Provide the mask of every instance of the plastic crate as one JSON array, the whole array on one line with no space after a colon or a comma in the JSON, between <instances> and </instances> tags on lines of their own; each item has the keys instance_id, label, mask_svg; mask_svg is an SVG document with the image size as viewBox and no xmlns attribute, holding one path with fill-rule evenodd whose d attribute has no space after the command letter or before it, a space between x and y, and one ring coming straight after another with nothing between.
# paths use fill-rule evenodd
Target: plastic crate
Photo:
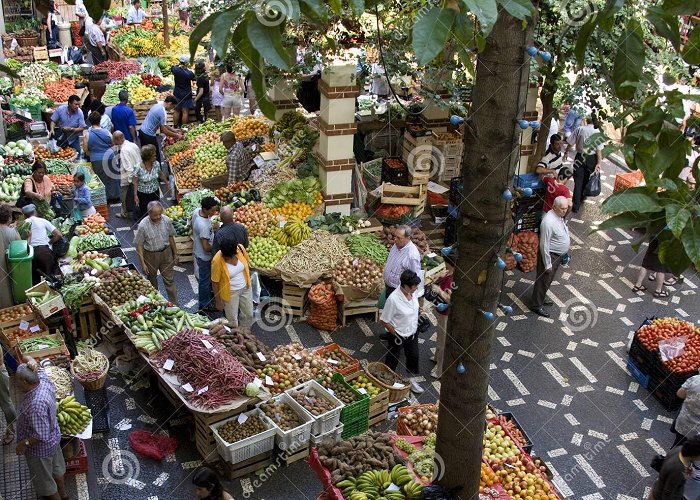
<instances>
[{"instance_id":1,"label":"plastic crate","mask_svg":"<svg viewBox=\"0 0 700 500\"><path fill-rule=\"evenodd\" d=\"M268 416L267 417L275 428L275 441L278 447L283 450L291 450L298 449L308 442L310 438L311 428L314 422L314 417L308 412L288 394L282 393L271 400L273 401L287 405L302 419L303 423L297 427L289 430L285 430L278 426L276 422ZM259 408L262 403L257 405Z\"/></svg>"},{"instance_id":2,"label":"plastic crate","mask_svg":"<svg viewBox=\"0 0 700 500\"><path fill-rule=\"evenodd\" d=\"M342 408L340 422L344 424L348 424L362 419L367 420L369 412L369 396L366 394L362 394L347 383L344 377L339 373L334 373L331 380L344 386L354 394L356 398L355 402L346 405Z\"/></svg>"},{"instance_id":3,"label":"plastic crate","mask_svg":"<svg viewBox=\"0 0 700 500\"><path fill-rule=\"evenodd\" d=\"M381 184L382 172L382 158L378 158L367 162L362 163L362 173L367 189L372 190L376 189Z\"/></svg>"},{"instance_id":4,"label":"plastic crate","mask_svg":"<svg viewBox=\"0 0 700 500\"><path fill-rule=\"evenodd\" d=\"M318 447L323 444L334 444L345 438L343 435L345 425L341 422L337 427L325 433L318 436L311 436L310 438L311 446Z\"/></svg>"},{"instance_id":5,"label":"plastic crate","mask_svg":"<svg viewBox=\"0 0 700 500\"><path fill-rule=\"evenodd\" d=\"M342 375L349 375L359 371L360 367L359 361L353 358L348 354L336 343L332 343L316 349L316 354L325 358L328 353L336 351L340 353L342 357L350 361L350 365L342 369L338 368L336 364L330 363L329 358L326 359L326 363Z\"/></svg>"},{"instance_id":6,"label":"plastic crate","mask_svg":"<svg viewBox=\"0 0 700 500\"><path fill-rule=\"evenodd\" d=\"M463 181L462 177L458 176L454 177L450 180L449 202L457 206L461 205L464 199L464 188Z\"/></svg>"},{"instance_id":7,"label":"plastic crate","mask_svg":"<svg viewBox=\"0 0 700 500\"><path fill-rule=\"evenodd\" d=\"M86 449L84 442L80 439L79 449L78 453L72 458L65 461L65 475L75 475L88 472L88 457Z\"/></svg>"},{"instance_id":8,"label":"plastic crate","mask_svg":"<svg viewBox=\"0 0 700 500\"><path fill-rule=\"evenodd\" d=\"M369 420L357 420L357 421L345 424L341 436L342 439L345 440L350 438L361 434L367 431L369 427Z\"/></svg>"},{"instance_id":9,"label":"plastic crate","mask_svg":"<svg viewBox=\"0 0 700 500\"><path fill-rule=\"evenodd\" d=\"M311 428L311 434L315 436L319 436L335 428L340 422L340 416L344 404L332 395L322 386L314 380L312 380L287 390L286 393L290 394L296 391L306 395L312 390L320 396L334 403L336 407L318 416L313 416L307 412L313 419L313 424Z\"/></svg>"},{"instance_id":10,"label":"plastic crate","mask_svg":"<svg viewBox=\"0 0 700 500\"><path fill-rule=\"evenodd\" d=\"M274 448L276 431L276 427L258 407L252 410L244 413L248 418L252 415L258 415L265 426L266 430L260 433L242 440L235 443L229 443L220 436L218 429L223 425L233 420L237 420L240 416L238 415L210 426L216 442L219 453L226 462L233 463L237 463L246 460L263 453L270 451Z\"/></svg>"},{"instance_id":11,"label":"plastic crate","mask_svg":"<svg viewBox=\"0 0 700 500\"><path fill-rule=\"evenodd\" d=\"M65 304L61 295L61 294L54 290L51 289L44 279L40 283L27 290L27 292L39 292L44 293L49 290L51 290L50 299L41 304L36 304L30 298L28 301L33 310L42 318L45 319L60 311L65 308Z\"/></svg>"},{"instance_id":12,"label":"plastic crate","mask_svg":"<svg viewBox=\"0 0 700 500\"><path fill-rule=\"evenodd\" d=\"M523 188L540 189L544 187L540 178L540 175L536 173L527 173L523 174L515 174L513 182L514 187L519 188Z\"/></svg>"},{"instance_id":13,"label":"plastic crate","mask_svg":"<svg viewBox=\"0 0 700 500\"><path fill-rule=\"evenodd\" d=\"M406 185L408 182L408 177L409 171L408 167L400 157L384 157L382 160L382 182L386 182L398 185ZM388 160L397 161L401 163L403 167L397 168L389 167Z\"/></svg>"},{"instance_id":14,"label":"plastic crate","mask_svg":"<svg viewBox=\"0 0 700 500\"><path fill-rule=\"evenodd\" d=\"M443 241L444 246L450 246L456 242L457 238L457 234L458 218L448 216L445 222L444 240Z\"/></svg>"},{"instance_id":15,"label":"plastic crate","mask_svg":"<svg viewBox=\"0 0 700 500\"><path fill-rule=\"evenodd\" d=\"M644 180L642 172L638 170L630 172L624 173L620 173L616 174L615 179L614 185L613 192L616 192L624 190L628 188L637 186Z\"/></svg>"}]
</instances>

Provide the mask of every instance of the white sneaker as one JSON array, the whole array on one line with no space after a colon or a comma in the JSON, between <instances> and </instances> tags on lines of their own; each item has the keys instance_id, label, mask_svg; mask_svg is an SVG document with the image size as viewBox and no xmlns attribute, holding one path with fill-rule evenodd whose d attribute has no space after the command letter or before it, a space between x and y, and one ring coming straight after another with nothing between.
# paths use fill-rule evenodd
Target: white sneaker
<instances>
[{"instance_id":1,"label":"white sneaker","mask_svg":"<svg viewBox=\"0 0 700 500\"><path fill-rule=\"evenodd\" d=\"M420 386L416 380L412 378L410 381L411 385L411 391L416 394L422 394L425 390Z\"/></svg>"}]
</instances>

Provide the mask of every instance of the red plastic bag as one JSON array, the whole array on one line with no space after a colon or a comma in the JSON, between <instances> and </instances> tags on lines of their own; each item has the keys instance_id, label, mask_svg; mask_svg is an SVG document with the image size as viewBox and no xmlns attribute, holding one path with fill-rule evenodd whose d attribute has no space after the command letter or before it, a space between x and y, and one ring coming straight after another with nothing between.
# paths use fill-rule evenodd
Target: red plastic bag
<instances>
[{"instance_id":1,"label":"red plastic bag","mask_svg":"<svg viewBox=\"0 0 700 500\"><path fill-rule=\"evenodd\" d=\"M130 432L128 437L128 441L131 448L140 456L154 459L160 461L167 456L171 455L176 451L178 444L178 440L163 435L140 430Z\"/></svg>"}]
</instances>

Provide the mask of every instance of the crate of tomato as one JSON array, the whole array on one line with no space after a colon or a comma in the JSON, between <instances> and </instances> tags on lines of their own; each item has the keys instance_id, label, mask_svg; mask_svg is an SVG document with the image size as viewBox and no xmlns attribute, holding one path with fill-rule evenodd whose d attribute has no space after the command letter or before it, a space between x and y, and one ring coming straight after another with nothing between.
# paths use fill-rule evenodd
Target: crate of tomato
<instances>
[{"instance_id":1,"label":"crate of tomato","mask_svg":"<svg viewBox=\"0 0 700 500\"><path fill-rule=\"evenodd\" d=\"M398 185L408 185L408 178L409 170L407 165L401 158L395 157L386 157L382 159L382 182L386 182Z\"/></svg>"},{"instance_id":2,"label":"crate of tomato","mask_svg":"<svg viewBox=\"0 0 700 500\"><path fill-rule=\"evenodd\" d=\"M342 348L335 343L331 343L318 349L315 353L325 358L327 363L336 371L342 375L349 375L358 372L360 369L359 361L355 359L344 351Z\"/></svg>"},{"instance_id":3,"label":"crate of tomato","mask_svg":"<svg viewBox=\"0 0 700 500\"><path fill-rule=\"evenodd\" d=\"M15 347L19 341L32 337L49 333L48 329L44 323L39 320L36 320L32 317L28 319L23 319L14 324L3 326L1 330L2 340L5 346L9 348Z\"/></svg>"}]
</instances>

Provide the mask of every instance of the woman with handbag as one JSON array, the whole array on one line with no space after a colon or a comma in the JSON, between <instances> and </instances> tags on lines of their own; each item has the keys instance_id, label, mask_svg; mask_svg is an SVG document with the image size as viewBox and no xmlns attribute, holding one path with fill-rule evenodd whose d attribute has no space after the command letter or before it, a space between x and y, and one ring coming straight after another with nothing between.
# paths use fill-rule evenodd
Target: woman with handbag
<instances>
[{"instance_id":1,"label":"woman with handbag","mask_svg":"<svg viewBox=\"0 0 700 500\"><path fill-rule=\"evenodd\" d=\"M395 372L399 361L398 357L402 349L406 356L406 366L411 375L411 391L418 395L424 391L415 378L419 375L419 357L418 334L419 315L420 311L417 292L421 280L415 272L410 270L404 270L400 276L400 286L387 297L380 319L381 324L389 334L388 350L384 363Z\"/></svg>"},{"instance_id":2,"label":"woman with handbag","mask_svg":"<svg viewBox=\"0 0 700 500\"><path fill-rule=\"evenodd\" d=\"M211 277L217 309L224 310L226 318L233 327L242 327L248 329L253 325L253 304L251 280L248 257L244 247L230 240L225 240L221 243L220 250L212 259Z\"/></svg>"},{"instance_id":3,"label":"woman with handbag","mask_svg":"<svg viewBox=\"0 0 700 500\"><path fill-rule=\"evenodd\" d=\"M101 180L105 187L107 202L120 201L120 182L121 176L114 168L114 157L112 136L109 131L101 127L101 121L102 117L98 111L93 111L89 116L90 127L87 132L86 146L86 152L89 153L92 168L95 173Z\"/></svg>"},{"instance_id":4,"label":"woman with handbag","mask_svg":"<svg viewBox=\"0 0 700 500\"><path fill-rule=\"evenodd\" d=\"M151 201L158 201L160 198L160 191L159 180L165 183L169 182L165 175L161 170L160 163L156 161L156 148L152 145L148 144L142 147L141 152L142 164L135 168L132 179L134 196L134 203L139 207L140 217L142 217L146 214L148 205Z\"/></svg>"}]
</instances>

